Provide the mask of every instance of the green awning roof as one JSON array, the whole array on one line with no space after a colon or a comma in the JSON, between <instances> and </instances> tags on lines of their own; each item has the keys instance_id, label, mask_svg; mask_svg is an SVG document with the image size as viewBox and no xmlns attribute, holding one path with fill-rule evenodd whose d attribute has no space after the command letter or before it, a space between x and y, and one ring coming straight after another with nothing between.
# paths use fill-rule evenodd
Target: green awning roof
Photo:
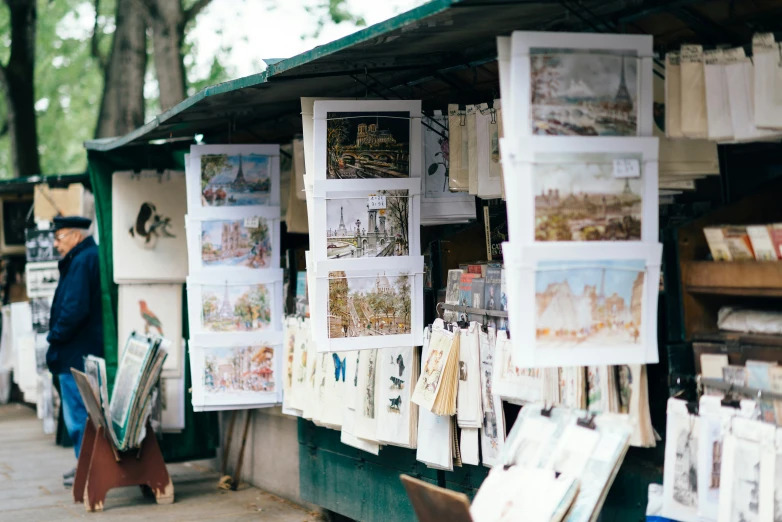
<instances>
[{"instance_id":1,"label":"green awning roof","mask_svg":"<svg viewBox=\"0 0 782 522\"><path fill-rule=\"evenodd\" d=\"M405 99L423 99L425 109L444 108L447 103L475 103L497 97L496 36L510 34L513 30L590 31L643 33L655 35L655 45L661 50L685 41L711 43L745 43L751 40L752 24L772 19L769 15L776 7L745 2L735 3L730 0L661 0L637 2L589 0L433 0L427 4L345 37L285 60L269 59L267 71L206 88L123 137L88 141L85 145L88 150L105 151L162 140L191 140L195 134L203 134L206 142L233 143L284 142L301 132L299 97L303 96Z\"/></svg>"},{"instance_id":2,"label":"green awning roof","mask_svg":"<svg viewBox=\"0 0 782 522\"><path fill-rule=\"evenodd\" d=\"M73 183L89 183L89 177L87 173L81 173L77 174L60 174L38 175L16 178L9 178L0 180L0 193L5 193L20 192L25 193L32 192L34 186L43 183L47 184L52 187L66 187Z\"/></svg>"}]
</instances>

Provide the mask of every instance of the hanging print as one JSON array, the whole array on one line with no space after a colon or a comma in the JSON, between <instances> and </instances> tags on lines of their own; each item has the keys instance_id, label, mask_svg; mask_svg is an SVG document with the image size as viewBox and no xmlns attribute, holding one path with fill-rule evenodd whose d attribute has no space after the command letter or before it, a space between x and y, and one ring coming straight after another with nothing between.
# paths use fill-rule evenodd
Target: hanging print
<instances>
[{"instance_id":1,"label":"hanging print","mask_svg":"<svg viewBox=\"0 0 782 522\"><path fill-rule=\"evenodd\" d=\"M221 270L240 271L265 269L279 267L279 219L275 212L267 207L233 210L231 218L218 219L187 220L190 269L192 274L201 269L213 272Z\"/></svg>"},{"instance_id":2,"label":"hanging print","mask_svg":"<svg viewBox=\"0 0 782 522\"><path fill-rule=\"evenodd\" d=\"M125 172L115 172L112 178L112 192L113 266L115 283L169 282L183 282L187 274L187 250L184 217L186 213L185 179L184 172L168 171L161 173L154 171L142 171L141 173Z\"/></svg>"},{"instance_id":3,"label":"hanging print","mask_svg":"<svg viewBox=\"0 0 782 522\"><path fill-rule=\"evenodd\" d=\"M410 125L410 114L406 112L382 112L372 113L350 112L328 112L327 117L327 154L328 168L327 179L390 178L409 177Z\"/></svg>"},{"instance_id":4,"label":"hanging print","mask_svg":"<svg viewBox=\"0 0 782 522\"><path fill-rule=\"evenodd\" d=\"M182 356L183 351L182 330L182 284L150 284L146 285L120 285L118 297L118 345L122 351L132 331L143 336L159 335L171 341L172 345L163 365L163 377L180 377L183 371Z\"/></svg>"},{"instance_id":5,"label":"hanging print","mask_svg":"<svg viewBox=\"0 0 782 522\"><path fill-rule=\"evenodd\" d=\"M188 216L193 219L212 218L234 218L240 209L262 206L278 206L280 202L280 168L279 145L193 145L190 150L187 168L187 188Z\"/></svg>"},{"instance_id":6,"label":"hanging print","mask_svg":"<svg viewBox=\"0 0 782 522\"><path fill-rule=\"evenodd\" d=\"M391 179L421 177L421 148L420 101L384 100L315 100L314 105L314 133L315 177L320 180L353 179Z\"/></svg>"},{"instance_id":7,"label":"hanging print","mask_svg":"<svg viewBox=\"0 0 782 522\"><path fill-rule=\"evenodd\" d=\"M513 120L508 127L518 128L521 135L617 136L652 136L652 38L647 36L533 32L517 31L512 34L511 83L514 89Z\"/></svg>"},{"instance_id":8,"label":"hanging print","mask_svg":"<svg viewBox=\"0 0 782 522\"><path fill-rule=\"evenodd\" d=\"M211 339L215 342L228 338L238 343L258 343L260 333L263 340L276 344L281 342L282 333L280 328L282 275L280 269L255 270L249 275L234 272L215 275L201 273L189 277L187 286L191 336L199 342Z\"/></svg>"}]
</instances>

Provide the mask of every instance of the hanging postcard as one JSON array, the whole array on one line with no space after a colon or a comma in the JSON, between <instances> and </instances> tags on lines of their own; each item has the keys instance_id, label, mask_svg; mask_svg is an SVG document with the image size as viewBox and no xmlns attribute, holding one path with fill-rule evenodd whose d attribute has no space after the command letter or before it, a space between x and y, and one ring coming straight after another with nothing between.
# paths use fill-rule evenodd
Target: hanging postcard
<instances>
[{"instance_id":1,"label":"hanging postcard","mask_svg":"<svg viewBox=\"0 0 782 522\"><path fill-rule=\"evenodd\" d=\"M423 316L421 309L423 292L423 258L418 256L413 258L393 258L371 268L368 261L358 259L320 261L317 266L316 310L313 314L314 324L314 334L319 352L346 351L379 348L420 345Z\"/></svg>"},{"instance_id":2,"label":"hanging postcard","mask_svg":"<svg viewBox=\"0 0 782 522\"><path fill-rule=\"evenodd\" d=\"M278 145L199 145L191 147L187 189L188 215L193 218L218 218L230 216L229 210L249 206L280 206L280 170Z\"/></svg>"},{"instance_id":3,"label":"hanging postcard","mask_svg":"<svg viewBox=\"0 0 782 522\"><path fill-rule=\"evenodd\" d=\"M313 232L312 249L315 253L315 260L370 258L379 257L420 255L420 205L419 201L420 181L413 179L388 180L380 184L370 180L359 180L315 181L315 228Z\"/></svg>"},{"instance_id":4,"label":"hanging postcard","mask_svg":"<svg viewBox=\"0 0 782 522\"><path fill-rule=\"evenodd\" d=\"M532 136L524 139L516 154L504 166L511 171L505 178L508 202L507 206L509 235L521 243L560 241L633 241L656 242L658 238L658 138L602 138L598 140L587 138Z\"/></svg>"},{"instance_id":5,"label":"hanging postcard","mask_svg":"<svg viewBox=\"0 0 782 522\"><path fill-rule=\"evenodd\" d=\"M421 176L421 101L384 100L316 101L314 103L314 147L315 179L417 178Z\"/></svg>"},{"instance_id":6,"label":"hanging postcard","mask_svg":"<svg viewBox=\"0 0 782 522\"><path fill-rule=\"evenodd\" d=\"M190 345L190 354L194 406L219 406L223 409L231 409L231 406L244 407L279 402L280 388L278 384L279 368L279 346L258 342L251 345L229 346L208 346Z\"/></svg>"},{"instance_id":7,"label":"hanging postcard","mask_svg":"<svg viewBox=\"0 0 782 522\"><path fill-rule=\"evenodd\" d=\"M120 359L128 338L132 332L145 336L158 335L172 342L163 365L162 376L166 378L177 378L183 375L183 356L184 350L182 332L182 284L151 284L149 285L120 285L118 301L118 341Z\"/></svg>"},{"instance_id":8,"label":"hanging postcard","mask_svg":"<svg viewBox=\"0 0 782 522\"><path fill-rule=\"evenodd\" d=\"M378 421L377 438L380 442L410 448L416 448L418 406L410 401L418 374L420 364L417 359L417 348L409 348L389 348L378 351L378 374L376 398L377 417Z\"/></svg>"},{"instance_id":9,"label":"hanging postcard","mask_svg":"<svg viewBox=\"0 0 782 522\"><path fill-rule=\"evenodd\" d=\"M599 248L587 249L574 245L557 243L511 248L511 244L505 243L503 247L507 267L509 323L513 333L513 363L523 368L561 366L563 360L569 365L582 366L657 363L657 303L662 246L656 243L626 244L601 244Z\"/></svg>"},{"instance_id":10,"label":"hanging postcard","mask_svg":"<svg viewBox=\"0 0 782 522\"><path fill-rule=\"evenodd\" d=\"M268 341L275 344L281 343L282 287L282 269L270 269L255 272L249 275L232 273L225 273L218 275L200 273L189 277L187 281L189 319L191 339L202 345L206 341L219 342L229 338L239 343L256 343L260 341Z\"/></svg>"},{"instance_id":11,"label":"hanging postcard","mask_svg":"<svg viewBox=\"0 0 782 522\"><path fill-rule=\"evenodd\" d=\"M185 176L183 172L173 171L158 172L154 171L143 171L138 174L131 172L115 172L112 177L112 214L114 283L126 283L159 282L184 282L187 275L187 252L184 219L186 213Z\"/></svg>"},{"instance_id":12,"label":"hanging postcard","mask_svg":"<svg viewBox=\"0 0 782 522\"><path fill-rule=\"evenodd\" d=\"M652 136L652 37L645 35L629 35L515 31L512 35L511 82L513 86L513 113L505 115L517 138L532 135L629 136Z\"/></svg>"},{"instance_id":13,"label":"hanging postcard","mask_svg":"<svg viewBox=\"0 0 782 522\"><path fill-rule=\"evenodd\" d=\"M231 218L194 220L188 218L187 225L190 271L191 275L201 270L211 273L218 271L233 271L237 272L279 267L280 236L279 211L276 207L246 207L233 211Z\"/></svg>"}]
</instances>

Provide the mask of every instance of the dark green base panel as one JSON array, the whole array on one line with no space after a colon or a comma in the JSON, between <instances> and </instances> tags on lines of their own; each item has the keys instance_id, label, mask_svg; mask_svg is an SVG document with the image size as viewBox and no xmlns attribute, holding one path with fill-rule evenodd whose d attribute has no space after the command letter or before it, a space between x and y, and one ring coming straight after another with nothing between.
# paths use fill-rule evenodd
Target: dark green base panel
<instances>
[{"instance_id":1,"label":"dark green base panel","mask_svg":"<svg viewBox=\"0 0 782 522\"><path fill-rule=\"evenodd\" d=\"M303 500L344 516L362 522L417 522L416 516L398 476L404 473L434 484L438 484L438 473L415 460L415 451L389 446L382 448L378 457L340 443L340 432L318 427L306 420L299 419L300 495ZM646 450L630 451L609 494L600 519L601 522L642 522L645 517L648 483L661 481L661 471L646 464ZM449 489L462 492L472 498L488 473L488 468L481 466L464 466L445 474L445 486Z\"/></svg>"}]
</instances>

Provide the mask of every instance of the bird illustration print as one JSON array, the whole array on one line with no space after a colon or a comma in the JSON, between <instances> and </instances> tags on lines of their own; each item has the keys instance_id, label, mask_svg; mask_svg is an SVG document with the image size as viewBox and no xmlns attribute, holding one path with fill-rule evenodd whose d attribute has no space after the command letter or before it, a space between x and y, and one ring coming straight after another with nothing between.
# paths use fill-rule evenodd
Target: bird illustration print
<instances>
[{"instance_id":1,"label":"bird illustration print","mask_svg":"<svg viewBox=\"0 0 782 522\"><path fill-rule=\"evenodd\" d=\"M149 308L145 300L140 300L139 303L141 316L145 322L144 331L145 335L149 334L151 329L156 329L159 335L164 336L161 322L158 318Z\"/></svg>"},{"instance_id":2,"label":"bird illustration print","mask_svg":"<svg viewBox=\"0 0 782 522\"><path fill-rule=\"evenodd\" d=\"M172 226L171 218L163 216L157 212L156 206L150 202L143 202L135 219L135 225L129 229L129 235L139 243L142 248L149 250L156 248L158 239L162 237L172 238L177 237L168 229Z\"/></svg>"}]
</instances>

